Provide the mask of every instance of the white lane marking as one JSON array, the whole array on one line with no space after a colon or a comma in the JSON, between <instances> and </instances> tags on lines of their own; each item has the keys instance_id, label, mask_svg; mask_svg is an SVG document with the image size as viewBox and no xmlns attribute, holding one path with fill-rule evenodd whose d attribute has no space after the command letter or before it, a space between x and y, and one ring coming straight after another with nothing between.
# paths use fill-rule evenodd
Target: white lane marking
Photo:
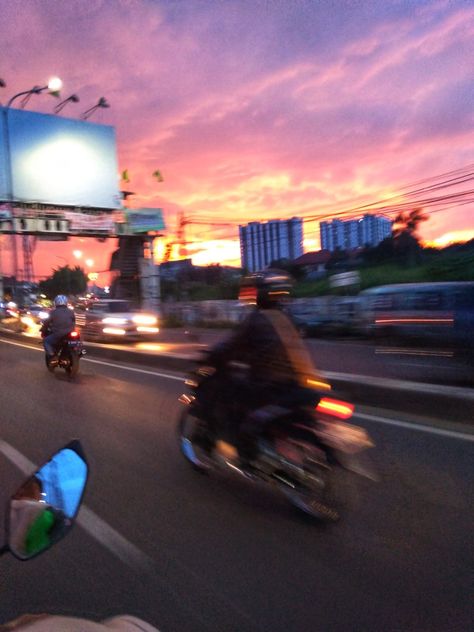
<instances>
[{"instance_id":1,"label":"white lane marking","mask_svg":"<svg viewBox=\"0 0 474 632\"><path fill-rule=\"evenodd\" d=\"M44 352L43 348L38 347L34 347L30 345L24 345L26 344L10 341L5 340L0 338L0 342L11 345L16 346L22 347L28 349Z\"/></svg>"},{"instance_id":2,"label":"white lane marking","mask_svg":"<svg viewBox=\"0 0 474 632\"><path fill-rule=\"evenodd\" d=\"M178 376L149 370L126 366L118 364L107 362L102 361L84 357L82 361L90 362L103 365L131 371L170 379L175 380L182 382L185 378L182 376Z\"/></svg>"},{"instance_id":3,"label":"white lane marking","mask_svg":"<svg viewBox=\"0 0 474 632\"><path fill-rule=\"evenodd\" d=\"M160 372L137 368L109 362L107 362L86 357L82 359L82 361L108 366L134 372L161 377L182 382L184 380L184 376L178 376ZM20 343L0 339L0 342L28 349L44 352L43 349Z\"/></svg>"},{"instance_id":4,"label":"white lane marking","mask_svg":"<svg viewBox=\"0 0 474 632\"><path fill-rule=\"evenodd\" d=\"M78 515L76 521L85 531L124 563L131 567L142 571L151 569L153 563L151 559L138 548L87 507L83 505L80 510ZM0 452L24 474L28 477L39 468L12 446L6 442L0 439Z\"/></svg>"},{"instance_id":5,"label":"white lane marking","mask_svg":"<svg viewBox=\"0 0 474 632\"><path fill-rule=\"evenodd\" d=\"M77 522L85 531L124 563L133 568L143 570L150 570L153 566L153 561L135 545L129 541L117 531L86 506L82 506L78 515Z\"/></svg>"},{"instance_id":6,"label":"white lane marking","mask_svg":"<svg viewBox=\"0 0 474 632\"><path fill-rule=\"evenodd\" d=\"M465 433L443 429L431 426L409 422L401 421L364 413L359 413L355 412L354 417L387 425L391 425L419 431L453 438L464 441L474 442L474 434Z\"/></svg>"}]
</instances>

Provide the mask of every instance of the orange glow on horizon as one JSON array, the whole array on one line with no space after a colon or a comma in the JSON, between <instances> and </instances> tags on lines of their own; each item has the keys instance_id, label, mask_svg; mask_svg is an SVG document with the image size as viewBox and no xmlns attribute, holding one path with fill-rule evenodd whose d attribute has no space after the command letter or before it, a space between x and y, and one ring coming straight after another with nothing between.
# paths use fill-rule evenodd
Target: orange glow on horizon
<instances>
[{"instance_id":1,"label":"orange glow on horizon","mask_svg":"<svg viewBox=\"0 0 474 632\"><path fill-rule=\"evenodd\" d=\"M443 248L453 244L458 244L467 242L474 239L474 229L465 229L463 230L453 231L444 234L432 240L424 240L422 244L426 247Z\"/></svg>"}]
</instances>

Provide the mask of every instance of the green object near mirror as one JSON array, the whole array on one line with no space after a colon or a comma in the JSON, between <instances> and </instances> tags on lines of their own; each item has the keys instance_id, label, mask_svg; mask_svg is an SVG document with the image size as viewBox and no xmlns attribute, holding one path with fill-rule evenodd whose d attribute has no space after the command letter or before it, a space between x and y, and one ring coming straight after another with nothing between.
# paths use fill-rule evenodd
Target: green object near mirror
<instances>
[{"instance_id":1,"label":"green object near mirror","mask_svg":"<svg viewBox=\"0 0 474 632\"><path fill-rule=\"evenodd\" d=\"M8 546L13 555L22 560L27 560L41 553L65 536L73 524L81 503L88 477L88 466L78 441L73 441L57 453L25 482L10 499L7 515Z\"/></svg>"}]
</instances>

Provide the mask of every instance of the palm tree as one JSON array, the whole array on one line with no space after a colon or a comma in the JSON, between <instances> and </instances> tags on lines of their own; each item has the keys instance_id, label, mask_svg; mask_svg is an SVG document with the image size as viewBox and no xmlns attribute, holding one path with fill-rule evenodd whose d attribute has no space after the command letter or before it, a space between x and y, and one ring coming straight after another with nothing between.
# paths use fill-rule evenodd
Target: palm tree
<instances>
[{"instance_id":1,"label":"palm tree","mask_svg":"<svg viewBox=\"0 0 474 632\"><path fill-rule=\"evenodd\" d=\"M418 236L417 231L420 223L429 219L428 215L424 212L422 208L416 208L409 211L401 211L394 220L392 230L394 239L399 238L404 233L409 235L418 241Z\"/></svg>"},{"instance_id":2,"label":"palm tree","mask_svg":"<svg viewBox=\"0 0 474 632\"><path fill-rule=\"evenodd\" d=\"M419 258L420 252L420 246L418 232L417 233L420 223L429 219L428 215L424 213L423 208L416 208L409 211L401 211L394 220L392 227L392 232L395 251L398 255L398 257L410 265L414 265Z\"/></svg>"}]
</instances>

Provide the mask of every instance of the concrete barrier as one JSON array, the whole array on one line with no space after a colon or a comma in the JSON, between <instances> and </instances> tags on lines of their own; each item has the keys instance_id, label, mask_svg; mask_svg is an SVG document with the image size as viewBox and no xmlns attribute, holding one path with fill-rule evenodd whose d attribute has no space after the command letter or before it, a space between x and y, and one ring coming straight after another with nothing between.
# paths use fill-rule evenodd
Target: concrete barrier
<instances>
[{"instance_id":1,"label":"concrete barrier","mask_svg":"<svg viewBox=\"0 0 474 632\"><path fill-rule=\"evenodd\" d=\"M325 372L325 375L331 384L335 395L359 405L378 407L386 410L399 411L418 416L465 424L474 424L474 389L454 386L446 386L370 376ZM159 368L185 373L191 369L199 356L199 350L193 353L181 354L172 352L154 353L132 349L117 348L113 346L86 342L87 357L108 359L112 361L136 364L152 368ZM0 335L34 345L41 346L41 340L13 332L0 326Z\"/></svg>"}]
</instances>

